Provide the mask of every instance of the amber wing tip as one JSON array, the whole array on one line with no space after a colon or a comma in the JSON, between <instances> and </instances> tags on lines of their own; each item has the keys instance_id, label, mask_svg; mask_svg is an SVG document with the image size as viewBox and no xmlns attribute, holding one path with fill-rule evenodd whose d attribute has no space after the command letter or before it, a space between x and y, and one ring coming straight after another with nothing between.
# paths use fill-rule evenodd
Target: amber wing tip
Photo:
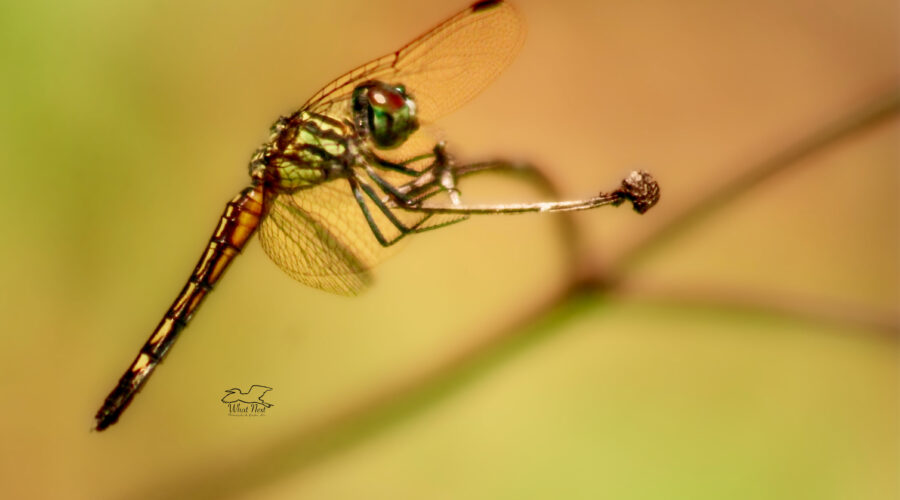
<instances>
[{"instance_id":1,"label":"amber wing tip","mask_svg":"<svg viewBox=\"0 0 900 500\"><path fill-rule=\"evenodd\" d=\"M503 0L483 0L473 4L471 8L473 12L476 12L489 9L497 6L503 3Z\"/></svg>"}]
</instances>

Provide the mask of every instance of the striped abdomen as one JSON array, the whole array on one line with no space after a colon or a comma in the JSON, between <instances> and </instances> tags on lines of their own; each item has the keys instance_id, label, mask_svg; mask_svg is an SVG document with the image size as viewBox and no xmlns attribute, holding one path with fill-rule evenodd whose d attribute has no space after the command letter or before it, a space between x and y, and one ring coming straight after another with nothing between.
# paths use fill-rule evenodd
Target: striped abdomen
<instances>
[{"instance_id":1,"label":"striped abdomen","mask_svg":"<svg viewBox=\"0 0 900 500\"><path fill-rule=\"evenodd\" d=\"M102 430L116 422L121 414L174 342L178 334L186 325L203 300L258 227L263 211L263 189L260 184L245 189L228 204L204 252L187 283L164 316L129 368L121 378L96 415L96 430Z\"/></svg>"}]
</instances>

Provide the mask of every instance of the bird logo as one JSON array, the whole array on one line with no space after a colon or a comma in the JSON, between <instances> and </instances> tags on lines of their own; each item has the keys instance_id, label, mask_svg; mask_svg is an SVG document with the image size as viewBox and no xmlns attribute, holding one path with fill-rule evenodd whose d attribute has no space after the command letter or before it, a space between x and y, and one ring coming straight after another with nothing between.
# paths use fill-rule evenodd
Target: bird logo
<instances>
[{"instance_id":1,"label":"bird logo","mask_svg":"<svg viewBox=\"0 0 900 500\"><path fill-rule=\"evenodd\" d=\"M225 404L242 402L248 404L259 404L268 408L274 406L270 403L266 403L263 399L264 394L273 389L270 387L258 385L252 385L246 393L237 388L233 388L225 391L226 395L221 400Z\"/></svg>"}]
</instances>

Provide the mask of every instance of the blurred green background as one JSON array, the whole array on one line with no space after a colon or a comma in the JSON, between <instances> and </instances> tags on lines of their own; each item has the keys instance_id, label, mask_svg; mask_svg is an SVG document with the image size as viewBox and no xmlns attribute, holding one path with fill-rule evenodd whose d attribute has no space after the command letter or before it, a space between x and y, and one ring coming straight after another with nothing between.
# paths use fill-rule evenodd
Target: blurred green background
<instances>
[{"instance_id":1,"label":"blurred green background","mask_svg":"<svg viewBox=\"0 0 900 500\"><path fill-rule=\"evenodd\" d=\"M379 269L377 286L353 300L302 287L283 274L252 241L119 424L104 433L90 432L93 414L182 286L227 201L248 182L246 162L276 116L290 112L334 76L399 47L467 4L399 0L90 2L11 2L0 3L0 201L5 223L0 259L3 329L0 479L6 498L179 498L476 499L567 498L897 499L899 493L898 322L900 275L898 3L892 0L839 1L679 2L515 1L530 30L521 55L487 91L440 124L454 154L466 161L504 156L544 167L568 199L613 188L629 169L642 167L654 172L664 191L661 204L642 218L624 207L576 214L577 248L567 249L555 216L485 217L418 237ZM273 407L265 418L232 418L220 400L226 388L268 384ZM491 178L475 187L479 197L536 197L534 190L509 179ZM572 270L579 276L616 276L591 290L571 291ZM776 161L834 126L839 130L800 158ZM873 102L885 112L859 127L849 118ZM773 158L779 172L755 184L746 178ZM739 186L717 203L704 204L727 186Z\"/></svg>"}]
</instances>

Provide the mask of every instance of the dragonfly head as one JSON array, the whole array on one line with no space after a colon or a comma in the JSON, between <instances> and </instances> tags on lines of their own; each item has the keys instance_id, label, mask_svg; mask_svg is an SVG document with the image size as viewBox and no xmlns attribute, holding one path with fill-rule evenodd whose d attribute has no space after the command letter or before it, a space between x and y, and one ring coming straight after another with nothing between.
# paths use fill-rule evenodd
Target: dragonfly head
<instances>
[{"instance_id":1,"label":"dragonfly head","mask_svg":"<svg viewBox=\"0 0 900 500\"><path fill-rule=\"evenodd\" d=\"M408 137L418 129L419 125L416 115L416 106L415 102L402 85L391 85L375 80L371 80L361 84L354 89L353 96L353 109L354 117L357 127L380 149L389 149L397 147L404 143Z\"/></svg>"}]
</instances>

